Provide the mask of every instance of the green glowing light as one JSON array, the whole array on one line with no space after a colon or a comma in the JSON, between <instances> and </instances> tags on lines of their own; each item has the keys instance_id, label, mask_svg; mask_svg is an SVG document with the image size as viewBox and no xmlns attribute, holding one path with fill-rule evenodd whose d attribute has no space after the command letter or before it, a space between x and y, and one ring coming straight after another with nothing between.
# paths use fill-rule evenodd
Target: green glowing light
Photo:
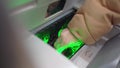
<instances>
[{"instance_id":1,"label":"green glowing light","mask_svg":"<svg viewBox=\"0 0 120 68\"><path fill-rule=\"evenodd\" d=\"M46 44L47 42L48 44L49 40L48 36L45 36L43 40Z\"/></svg>"},{"instance_id":2,"label":"green glowing light","mask_svg":"<svg viewBox=\"0 0 120 68\"><path fill-rule=\"evenodd\" d=\"M62 45L62 46L61 48L61 44L57 44L55 47L58 52L59 53L64 55L69 59L81 48L84 44L85 43L81 40L79 40L75 42L70 42L70 43L66 45ZM67 26L67 24L64 24L58 32L58 37L60 37L62 32Z\"/></svg>"},{"instance_id":3,"label":"green glowing light","mask_svg":"<svg viewBox=\"0 0 120 68\"><path fill-rule=\"evenodd\" d=\"M63 29L60 29L58 33L58 37L62 36L61 35L61 31L62 33Z\"/></svg>"},{"instance_id":4,"label":"green glowing light","mask_svg":"<svg viewBox=\"0 0 120 68\"><path fill-rule=\"evenodd\" d=\"M81 40L79 40L75 42L70 42L70 43L59 48L57 48L57 50L58 52L63 54L69 59L81 48L84 44L85 43ZM58 43L58 45L59 45L59 44Z\"/></svg>"},{"instance_id":5,"label":"green glowing light","mask_svg":"<svg viewBox=\"0 0 120 68\"><path fill-rule=\"evenodd\" d=\"M50 38L50 35L48 34L43 35L38 33L37 32L36 36L43 40L45 43L48 43Z\"/></svg>"},{"instance_id":6,"label":"green glowing light","mask_svg":"<svg viewBox=\"0 0 120 68\"><path fill-rule=\"evenodd\" d=\"M62 32L67 26L67 24L64 24L58 32L58 37L60 37Z\"/></svg>"}]
</instances>

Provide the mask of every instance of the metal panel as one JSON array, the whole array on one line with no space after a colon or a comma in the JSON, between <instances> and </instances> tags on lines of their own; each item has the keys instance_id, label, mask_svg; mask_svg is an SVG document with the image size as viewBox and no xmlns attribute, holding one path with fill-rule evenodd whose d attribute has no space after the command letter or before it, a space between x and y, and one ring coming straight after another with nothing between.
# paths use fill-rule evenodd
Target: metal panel
<instances>
[{"instance_id":1,"label":"metal panel","mask_svg":"<svg viewBox=\"0 0 120 68\"><path fill-rule=\"evenodd\" d=\"M86 45L77 52L76 55L73 56L71 60L72 61L74 61L72 62L81 68L86 68L87 67L90 62L91 64L91 61L96 59L95 56L99 53L97 52L101 51L101 48L105 46L103 45L109 40L113 38L117 35L120 34L120 28L118 26L114 26L114 28L107 34L94 44L92 45L86 46L88 45ZM92 68L96 68L98 67L94 67ZM105 59L104 61L106 61Z\"/></svg>"},{"instance_id":2,"label":"metal panel","mask_svg":"<svg viewBox=\"0 0 120 68\"><path fill-rule=\"evenodd\" d=\"M120 60L120 36L118 36L114 37L114 38L109 40L102 49L97 55L94 59L95 60L91 60L93 61L89 64L88 68L116 68L117 67Z\"/></svg>"},{"instance_id":3,"label":"metal panel","mask_svg":"<svg viewBox=\"0 0 120 68\"><path fill-rule=\"evenodd\" d=\"M10 9L14 9L24 5L34 1L36 0L7 0L9 10Z\"/></svg>"},{"instance_id":4,"label":"metal panel","mask_svg":"<svg viewBox=\"0 0 120 68\"><path fill-rule=\"evenodd\" d=\"M47 10L49 4L53 2L57 1L59 0L32 0L28 1L28 0L24 2L18 3L16 3L20 1L10 0L8 3L10 2L12 5L13 3L13 5L12 9L10 8L8 9L12 10L12 15L13 16L18 19L19 19L20 22L25 24L26 26L29 30L33 30L41 25L42 25L52 19L62 14L62 12L65 12L72 8L78 8L80 4L81 5L84 1L85 0L67 0L67 1L63 10L60 12L56 14L55 14L49 18L45 19L47 18L45 18Z\"/></svg>"},{"instance_id":5,"label":"metal panel","mask_svg":"<svg viewBox=\"0 0 120 68\"><path fill-rule=\"evenodd\" d=\"M27 54L32 62L34 66L34 68L79 68L76 66L68 60L63 56L57 53L53 48L46 44L42 42L43 41L33 35L30 35L29 38L28 38L24 40L25 44L25 46L24 47L27 53Z\"/></svg>"}]
</instances>

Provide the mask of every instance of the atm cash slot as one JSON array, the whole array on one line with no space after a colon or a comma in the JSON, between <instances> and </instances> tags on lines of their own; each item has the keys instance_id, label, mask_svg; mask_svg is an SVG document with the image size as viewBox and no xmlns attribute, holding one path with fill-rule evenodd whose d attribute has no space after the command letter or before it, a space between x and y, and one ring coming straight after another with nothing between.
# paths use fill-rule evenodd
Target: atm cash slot
<instances>
[{"instance_id":1,"label":"atm cash slot","mask_svg":"<svg viewBox=\"0 0 120 68\"><path fill-rule=\"evenodd\" d=\"M38 27L38 30L36 30L36 32L34 32L36 36L37 36L41 39L46 43L50 44L53 47L53 45L56 40L58 38L58 34L60 30L63 29L67 27L67 24L69 23L70 20L71 20L75 12L75 10L72 10L71 12L62 16L59 16L58 17L46 23L46 24L44 24L44 25L40 26L40 28ZM49 24L47 25L47 24ZM44 26L44 27L43 27ZM35 30L34 31L35 31Z\"/></svg>"},{"instance_id":2,"label":"atm cash slot","mask_svg":"<svg viewBox=\"0 0 120 68\"><path fill-rule=\"evenodd\" d=\"M45 24L40 27L39 27L35 30L32 32L36 34L35 35L41 39L46 43L47 43L54 48L54 44L60 34L60 31L66 28L67 28L67 26L70 21L74 15L76 11L77 10L72 9L70 10L67 12L66 12L63 14L59 16ZM71 49L69 48L65 49L62 53L64 55L69 59L76 53L73 54ZM82 46L80 46L77 50L73 50L77 52Z\"/></svg>"}]
</instances>

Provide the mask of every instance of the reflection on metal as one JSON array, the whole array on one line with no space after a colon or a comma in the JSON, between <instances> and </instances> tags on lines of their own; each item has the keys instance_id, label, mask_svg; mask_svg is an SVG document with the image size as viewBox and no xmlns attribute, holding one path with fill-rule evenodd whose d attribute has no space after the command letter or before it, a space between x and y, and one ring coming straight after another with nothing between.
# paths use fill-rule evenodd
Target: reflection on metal
<instances>
[{"instance_id":1,"label":"reflection on metal","mask_svg":"<svg viewBox=\"0 0 120 68\"><path fill-rule=\"evenodd\" d=\"M15 15L21 13L25 11L27 11L31 9L36 7L36 2L32 1L34 2L31 2L29 3L16 8L11 11L11 15Z\"/></svg>"}]
</instances>

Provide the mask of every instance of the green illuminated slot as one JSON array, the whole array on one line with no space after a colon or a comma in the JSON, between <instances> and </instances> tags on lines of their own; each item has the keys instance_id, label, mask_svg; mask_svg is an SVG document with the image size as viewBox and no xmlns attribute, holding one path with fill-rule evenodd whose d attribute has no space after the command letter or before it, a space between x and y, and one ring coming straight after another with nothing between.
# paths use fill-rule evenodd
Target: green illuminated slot
<instances>
[{"instance_id":1,"label":"green illuminated slot","mask_svg":"<svg viewBox=\"0 0 120 68\"><path fill-rule=\"evenodd\" d=\"M50 38L50 35L48 34L43 35L38 33L37 32L36 36L43 40L45 43L48 43Z\"/></svg>"},{"instance_id":2,"label":"green illuminated slot","mask_svg":"<svg viewBox=\"0 0 120 68\"><path fill-rule=\"evenodd\" d=\"M76 40L78 41L70 42L70 43L66 45L62 45L62 46L59 44L58 44L54 47L58 53L65 55L68 59L72 58L78 51L80 48L84 46L84 42L81 40ZM55 30L48 30L52 28L50 26L50 28L45 30L42 32L37 33L36 36L43 40L45 43L52 42L54 43L52 44L56 43L52 41L54 41L54 37L55 39L56 37L57 36L53 37L55 36L51 37L53 35L51 34L55 32ZM69 20L66 20L65 22L57 32L59 33L55 34L59 37L61 36L61 32L66 28L67 28L67 24L69 23ZM52 38L53 40L51 40Z\"/></svg>"},{"instance_id":3,"label":"green illuminated slot","mask_svg":"<svg viewBox=\"0 0 120 68\"><path fill-rule=\"evenodd\" d=\"M62 54L64 55L69 59L74 55L75 55L76 52L83 46L84 46L84 42L81 40L77 40L79 41L71 42L70 43L66 45L62 45L63 47L59 47L62 46L59 44L57 44L58 47L56 47L57 51ZM58 37L62 36L61 35L61 33L66 27L66 23L65 26L64 24L58 32Z\"/></svg>"},{"instance_id":4,"label":"green illuminated slot","mask_svg":"<svg viewBox=\"0 0 120 68\"><path fill-rule=\"evenodd\" d=\"M84 44L85 43L81 40L79 40L75 42L70 42L69 44L65 45L61 46L63 47L57 48L57 50L58 52L64 55L69 59L74 55L75 55L75 54ZM58 43L58 45L59 45L59 44Z\"/></svg>"}]
</instances>

